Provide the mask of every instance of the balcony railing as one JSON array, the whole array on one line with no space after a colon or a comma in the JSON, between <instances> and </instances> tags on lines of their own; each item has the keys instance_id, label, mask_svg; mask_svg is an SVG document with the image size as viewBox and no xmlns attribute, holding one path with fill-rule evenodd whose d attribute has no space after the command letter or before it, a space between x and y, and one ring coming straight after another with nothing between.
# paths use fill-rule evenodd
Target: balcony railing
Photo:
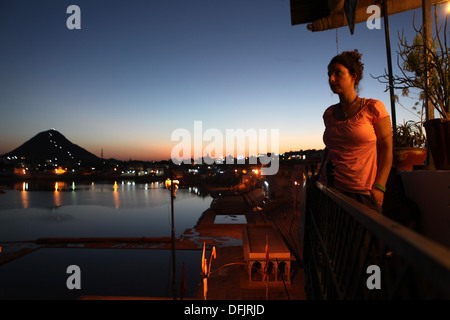
<instances>
[{"instance_id":1,"label":"balcony railing","mask_svg":"<svg viewBox=\"0 0 450 320\"><path fill-rule=\"evenodd\" d=\"M350 300L355 299L450 299L450 250L446 247L430 240L408 228L372 210L334 189L329 188L318 182L314 182L308 188L306 201L303 256L306 280L306 291L308 299Z\"/></svg>"}]
</instances>

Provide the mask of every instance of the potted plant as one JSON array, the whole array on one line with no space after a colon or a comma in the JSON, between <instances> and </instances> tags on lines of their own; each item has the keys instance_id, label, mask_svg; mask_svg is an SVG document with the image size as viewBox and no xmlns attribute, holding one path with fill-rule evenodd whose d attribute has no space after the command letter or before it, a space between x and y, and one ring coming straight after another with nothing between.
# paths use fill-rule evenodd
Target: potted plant
<instances>
[{"instance_id":1,"label":"potted plant","mask_svg":"<svg viewBox=\"0 0 450 320\"><path fill-rule=\"evenodd\" d=\"M444 28L438 26L437 4L435 7L435 30L433 38L429 42L423 40L426 39L424 28L417 29L414 25L416 33L413 43L409 45L403 34L399 38L399 47L397 63L402 75L397 76L393 76L393 88L401 90L403 96L408 96L411 94L410 89L415 89L419 90L419 101L422 102L422 115L425 108L426 97L439 116L438 118L430 117L430 119L422 123L425 128L429 148L436 168L446 170L450 169L450 50L449 41L450 37L447 33L448 14L446 15ZM383 83L389 84L389 74L385 74L376 78Z\"/></svg>"},{"instance_id":2,"label":"potted plant","mask_svg":"<svg viewBox=\"0 0 450 320\"><path fill-rule=\"evenodd\" d=\"M397 125L393 134L393 156L394 154L393 165L400 170L412 170L415 165L421 165L425 162L427 155L427 150L425 147L426 139L423 133L422 127L419 122L407 121L401 125Z\"/></svg>"}]
</instances>

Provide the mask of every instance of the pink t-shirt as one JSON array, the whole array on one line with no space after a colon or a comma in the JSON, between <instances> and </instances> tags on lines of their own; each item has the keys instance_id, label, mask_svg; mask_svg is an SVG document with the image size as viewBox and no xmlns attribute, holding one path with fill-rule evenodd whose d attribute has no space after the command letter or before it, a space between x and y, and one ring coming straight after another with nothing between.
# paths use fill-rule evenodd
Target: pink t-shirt
<instances>
[{"instance_id":1,"label":"pink t-shirt","mask_svg":"<svg viewBox=\"0 0 450 320\"><path fill-rule=\"evenodd\" d=\"M384 105L381 101L370 99L356 115L344 121L338 121L334 116L334 110L337 105L333 105L326 109L323 116L325 127L323 140L328 150L327 161L332 160L335 164L335 176L334 187L341 190L361 192L371 190L376 178L377 170L377 138L374 126L379 120L389 116L389 115ZM321 176L321 181L326 182L326 167L324 167Z\"/></svg>"}]
</instances>

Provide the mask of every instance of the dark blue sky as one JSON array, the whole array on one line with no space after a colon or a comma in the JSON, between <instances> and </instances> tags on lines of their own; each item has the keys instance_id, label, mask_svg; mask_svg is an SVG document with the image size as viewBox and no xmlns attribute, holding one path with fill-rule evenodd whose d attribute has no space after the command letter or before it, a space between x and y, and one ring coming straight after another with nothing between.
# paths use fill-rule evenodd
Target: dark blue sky
<instances>
[{"instance_id":1,"label":"dark blue sky","mask_svg":"<svg viewBox=\"0 0 450 320\"><path fill-rule=\"evenodd\" d=\"M103 147L105 158L157 160L170 158L170 151L177 142L171 141L171 133L180 127L193 132L194 121L202 121L204 130L214 127L225 134L225 129L280 129L280 152L322 147L323 110L338 99L328 88L326 68L329 61L337 53L336 30L314 33L307 30L306 25L290 26L289 0L77 0L73 1L55 0L2 0L0 4L0 154L10 151L39 132L54 128L73 142L98 155ZM363 53L365 75L361 85L361 96L382 99L390 113L389 96L384 86L371 78L369 74L380 75L386 67L384 30L369 30L365 24L358 24L352 37L347 26L337 31L339 51L357 48ZM403 28L412 35L412 11L390 17L393 60L396 62L397 32ZM74 4L81 8L81 30L67 30L67 7ZM398 106L397 122L414 118L412 114ZM420 22L421 13L418 9L417 15Z\"/></svg>"}]
</instances>

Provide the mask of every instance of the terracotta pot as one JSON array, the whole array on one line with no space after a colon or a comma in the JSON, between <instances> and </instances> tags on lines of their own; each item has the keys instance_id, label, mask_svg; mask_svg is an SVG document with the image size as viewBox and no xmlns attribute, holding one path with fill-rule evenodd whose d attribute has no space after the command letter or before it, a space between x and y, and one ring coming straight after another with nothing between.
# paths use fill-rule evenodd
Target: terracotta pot
<instances>
[{"instance_id":1,"label":"terracotta pot","mask_svg":"<svg viewBox=\"0 0 450 320\"><path fill-rule=\"evenodd\" d=\"M421 165L425 162L427 155L427 148L414 148L393 148L393 164L397 169L402 170L412 170L414 165Z\"/></svg>"},{"instance_id":2,"label":"terracotta pot","mask_svg":"<svg viewBox=\"0 0 450 320\"><path fill-rule=\"evenodd\" d=\"M450 170L450 119L442 119L434 119L428 120L424 122L424 126L426 131L427 139L430 150L436 169L441 170Z\"/></svg>"}]
</instances>

